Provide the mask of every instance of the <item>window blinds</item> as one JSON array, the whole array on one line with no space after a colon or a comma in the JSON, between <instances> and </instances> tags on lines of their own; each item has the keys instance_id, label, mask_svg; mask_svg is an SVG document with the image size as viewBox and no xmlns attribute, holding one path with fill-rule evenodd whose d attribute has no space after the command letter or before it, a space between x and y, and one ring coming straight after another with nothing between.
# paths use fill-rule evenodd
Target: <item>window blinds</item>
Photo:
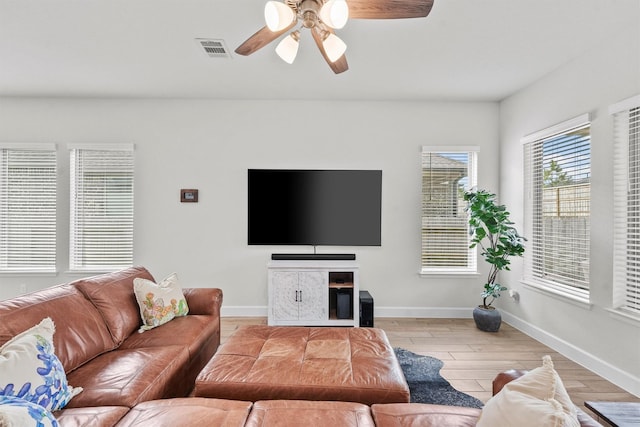
<instances>
[{"instance_id":1,"label":"window blinds","mask_svg":"<svg viewBox=\"0 0 640 427\"><path fill-rule=\"evenodd\" d=\"M589 279L590 229L590 185L591 165L590 126L582 117L567 124L571 126L560 132L556 127L550 135L539 134L524 145L525 189L525 213L527 220L526 235L529 240L528 249L525 253L525 280L554 288L568 294L580 297L588 296Z\"/></svg>"},{"instance_id":2,"label":"window blinds","mask_svg":"<svg viewBox=\"0 0 640 427\"><path fill-rule=\"evenodd\" d=\"M54 144L32 145L15 145L20 148L0 148L0 271L13 272L27 271L32 272L56 272L56 153Z\"/></svg>"},{"instance_id":3,"label":"window blinds","mask_svg":"<svg viewBox=\"0 0 640 427\"><path fill-rule=\"evenodd\" d=\"M70 269L104 271L117 269L133 265L133 239L134 201L133 197L134 159L132 145L110 149L71 148L71 204L70 227Z\"/></svg>"},{"instance_id":4,"label":"window blinds","mask_svg":"<svg viewBox=\"0 0 640 427\"><path fill-rule=\"evenodd\" d=\"M476 173L477 147L460 148L462 151L451 150L451 147L422 147L422 198L421 267L422 273L453 272L476 272L476 250L469 248L468 216L463 198L464 191L476 186Z\"/></svg>"},{"instance_id":5,"label":"window blinds","mask_svg":"<svg viewBox=\"0 0 640 427\"><path fill-rule=\"evenodd\" d=\"M640 315L640 95L626 101L621 105L614 106L612 112L614 116L614 246L613 303L614 307L632 312L636 315Z\"/></svg>"}]
</instances>

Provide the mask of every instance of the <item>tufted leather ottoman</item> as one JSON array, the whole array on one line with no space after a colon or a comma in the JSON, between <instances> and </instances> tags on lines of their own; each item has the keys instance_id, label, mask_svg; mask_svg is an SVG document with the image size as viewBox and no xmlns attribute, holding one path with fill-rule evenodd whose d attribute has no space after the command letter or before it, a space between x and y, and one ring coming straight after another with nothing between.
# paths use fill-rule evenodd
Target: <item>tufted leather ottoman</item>
<instances>
[{"instance_id":1,"label":"tufted leather ottoman","mask_svg":"<svg viewBox=\"0 0 640 427\"><path fill-rule=\"evenodd\" d=\"M254 325L238 329L221 347L196 378L194 396L251 401L287 399L359 402L363 404L409 402L409 389L396 357L383 330L375 328L301 327L286 327Z\"/></svg>"}]
</instances>

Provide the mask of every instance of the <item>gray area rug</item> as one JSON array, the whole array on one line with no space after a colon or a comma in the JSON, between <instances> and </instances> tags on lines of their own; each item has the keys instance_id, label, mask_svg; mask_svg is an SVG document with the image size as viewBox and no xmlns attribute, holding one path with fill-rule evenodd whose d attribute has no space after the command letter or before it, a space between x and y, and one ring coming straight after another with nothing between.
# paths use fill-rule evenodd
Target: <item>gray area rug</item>
<instances>
[{"instance_id":1,"label":"gray area rug","mask_svg":"<svg viewBox=\"0 0 640 427\"><path fill-rule=\"evenodd\" d=\"M419 355L407 350L400 348L395 348L394 350L410 389L410 398L411 402L482 408L483 402L467 394L458 391L446 380L439 373L444 363L438 359L432 357Z\"/></svg>"}]
</instances>

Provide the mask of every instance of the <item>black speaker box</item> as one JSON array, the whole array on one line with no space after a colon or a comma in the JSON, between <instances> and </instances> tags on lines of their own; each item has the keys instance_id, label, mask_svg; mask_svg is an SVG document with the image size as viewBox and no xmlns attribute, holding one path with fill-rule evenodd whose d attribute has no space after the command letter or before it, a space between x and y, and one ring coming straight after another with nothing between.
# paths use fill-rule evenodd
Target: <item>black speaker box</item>
<instances>
[{"instance_id":1,"label":"black speaker box","mask_svg":"<svg viewBox=\"0 0 640 427\"><path fill-rule=\"evenodd\" d=\"M368 291L359 291L359 304L360 312L359 321L360 327L374 327L374 302L373 298Z\"/></svg>"},{"instance_id":2,"label":"black speaker box","mask_svg":"<svg viewBox=\"0 0 640 427\"><path fill-rule=\"evenodd\" d=\"M347 319L352 318L351 309L352 302L351 295L351 291L346 289L339 289L336 295L337 299L336 304L336 317L339 319Z\"/></svg>"}]
</instances>

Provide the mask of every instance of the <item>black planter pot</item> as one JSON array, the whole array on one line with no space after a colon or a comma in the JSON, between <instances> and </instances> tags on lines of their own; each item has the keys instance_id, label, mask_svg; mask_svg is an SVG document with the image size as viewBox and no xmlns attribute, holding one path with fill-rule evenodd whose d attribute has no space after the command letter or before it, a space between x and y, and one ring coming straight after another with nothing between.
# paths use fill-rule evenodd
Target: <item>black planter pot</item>
<instances>
[{"instance_id":1,"label":"black planter pot","mask_svg":"<svg viewBox=\"0 0 640 427\"><path fill-rule=\"evenodd\" d=\"M473 317L477 327L479 329L486 332L496 332L499 330L501 323L501 316L500 312L496 309L492 307L490 309L486 309L480 306L474 308L473 313Z\"/></svg>"}]
</instances>

